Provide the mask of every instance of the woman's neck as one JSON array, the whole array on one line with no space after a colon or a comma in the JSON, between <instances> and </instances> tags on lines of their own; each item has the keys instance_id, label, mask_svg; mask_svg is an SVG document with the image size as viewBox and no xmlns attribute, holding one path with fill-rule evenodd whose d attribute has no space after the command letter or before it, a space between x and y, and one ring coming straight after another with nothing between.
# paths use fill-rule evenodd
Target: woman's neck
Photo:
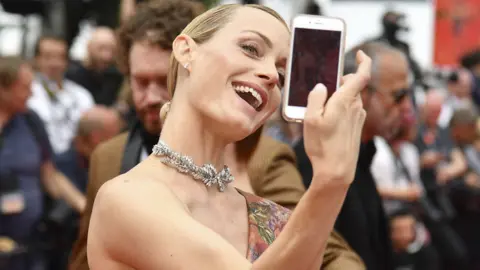
<instances>
[{"instance_id":1,"label":"woman's neck","mask_svg":"<svg viewBox=\"0 0 480 270\"><path fill-rule=\"evenodd\" d=\"M162 128L160 139L167 144L170 149L178 153L191 157L196 165L201 166L204 164L211 164L216 168L217 172L223 168L224 164L224 154L226 143L220 138L206 125L204 120L190 106L185 106L173 108L173 105Z\"/></svg>"},{"instance_id":2,"label":"woman's neck","mask_svg":"<svg viewBox=\"0 0 480 270\"><path fill-rule=\"evenodd\" d=\"M225 149L225 161L235 179L234 183L233 183L235 187L246 192L254 194L255 193L251 184L250 179L248 172L248 162L242 160L237 158L237 153L236 149L237 145L234 143L230 143L232 144L227 145Z\"/></svg>"},{"instance_id":3,"label":"woman's neck","mask_svg":"<svg viewBox=\"0 0 480 270\"><path fill-rule=\"evenodd\" d=\"M235 143L234 143L227 145L225 148L224 154L225 160L226 165L230 168L232 175L237 176L241 175L248 174L248 164L245 162L237 158L236 147Z\"/></svg>"}]
</instances>

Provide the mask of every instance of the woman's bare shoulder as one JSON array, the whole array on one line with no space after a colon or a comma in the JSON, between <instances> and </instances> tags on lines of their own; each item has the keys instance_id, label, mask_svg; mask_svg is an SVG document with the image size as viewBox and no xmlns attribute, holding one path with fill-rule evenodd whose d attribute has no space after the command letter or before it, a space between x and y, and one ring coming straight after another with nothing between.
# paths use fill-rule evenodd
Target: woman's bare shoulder
<instances>
[{"instance_id":1,"label":"woman's bare shoulder","mask_svg":"<svg viewBox=\"0 0 480 270\"><path fill-rule=\"evenodd\" d=\"M152 204L158 207L160 203L165 206L172 207L176 205L183 209L183 204L175 195L167 185L160 181L156 181L152 179L138 175L126 173L106 182L100 189L95 199L95 206L100 207L104 204L109 207L117 207L122 206L130 208L143 207L151 208Z\"/></svg>"},{"instance_id":2,"label":"woman's bare shoulder","mask_svg":"<svg viewBox=\"0 0 480 270\"><path fill-rule=\"evenodd\" d=\"M103 269L106 263L131 267L135 269L248 269L249 263L234 247L217 234L197 221L189 214L184 205L164 183L140 179L131 179L127 173L109 181L100 188L95 202L89 229L87 251L91 269ZM232 268L231 264L237 265Z\"/></svg>"},{"instance_id":3,"label":"woman's bare shoulder","mask_svg":"<svg viewBox=\"0 0 480 270\"><path fill-rule=\"evenodd\" d=\"M158 244L168 245L173 243L164 232L168 232L168 221L187 214L183 205L165 184L147 179L132 178L128 173L108 181L100 188L95 200L88 235L88 246L87 250L90 264L103 265L107 263L113 263L131 266L139 266L149 261L140 259ZM150 242L152 238L163 240L156 243ZM151 232L153 223L156 231ZM136 246L135 252L129 247Z\"/></svg>"}]
</instances>

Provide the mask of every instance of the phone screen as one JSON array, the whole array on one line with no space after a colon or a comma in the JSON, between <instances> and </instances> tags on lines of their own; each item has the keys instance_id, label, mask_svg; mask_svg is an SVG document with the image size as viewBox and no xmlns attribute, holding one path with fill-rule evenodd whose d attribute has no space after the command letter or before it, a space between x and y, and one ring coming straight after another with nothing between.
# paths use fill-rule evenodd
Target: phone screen
<instances>
[{"instance_id":1,"label":"phone screen","mask_svg":"<svg viewBox=\"0 0 480 270\"><path fill-rule=\"evenodd\" d=\"M325 85L328 91L328 98L336 91L341 42L342 31L323 30L317 29L295 28L294 33L293 48L288 102L288 106L306 107L309 92L313 89L316 84L321 83Z\"/></svg>"}]
</instances>

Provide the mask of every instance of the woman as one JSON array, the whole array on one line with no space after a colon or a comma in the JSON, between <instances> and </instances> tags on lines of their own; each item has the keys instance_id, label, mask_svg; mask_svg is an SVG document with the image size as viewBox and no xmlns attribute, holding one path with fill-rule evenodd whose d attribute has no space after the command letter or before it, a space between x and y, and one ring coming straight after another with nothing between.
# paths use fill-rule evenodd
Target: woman
<instances>
[{"instance_id":1,"label":"woman","mask_svg":"<svg viewBox=\"0 0 480 270\"><path fill-rule=\"evenodd\" d=\"M361 131L365 117L359 94L369 80L371 60L362 52L358 53L359 69L357 73L345 77L344 84L329 100L325 107L326 89L318 85L310 95L305 121L305 145L314 169L313 183L297 206L288 223L283 227L288 212L272 204L265 204L260 208L252 208L251 195L239 192L231 185L228 170L223 169L218 178L206 176L202 181L194 180L198 173L197 165L180 168L184 162L176 163L179 157L191 156L194 164L212 164L217 170L224 165L223 153L226 145L238 141L252 133L274 112L280 101L280 92L288 51L289 31L284 21L272 10L262 6L224 5L210 10L195 19L174 42L169 88L174 96L154 154L127 173L108 182L100 189L95 202L88 237L88 256L91 269L319 269L325 245L354 174L359 148ZM259 228L259 233L267 233L269 247L261 257L252 256L252 242L256 242L256 235L248 234L252 228ZM273 235L264 220L251 220L252 211L266 211L267 222L278 222ZM262 102L258 104L242 93L254 87ZM272 221L267 217L273 213L278 218ZM273 241L282 228L282 233ZM221 183L214 182L220 177Z\"/></svg>"}]
</instances>

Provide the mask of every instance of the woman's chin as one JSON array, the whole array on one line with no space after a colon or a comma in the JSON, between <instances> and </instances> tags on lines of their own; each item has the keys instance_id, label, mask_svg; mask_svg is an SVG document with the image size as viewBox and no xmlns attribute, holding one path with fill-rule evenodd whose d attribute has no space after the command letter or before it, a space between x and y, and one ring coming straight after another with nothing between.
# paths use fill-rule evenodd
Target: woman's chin
<instances>
[{"instance_id":1,"label":"woman's chin","mask_svg":"<svg viewBox=\"0 0 480 270\"><path fill-rule=\"evenodd\" d=\"M243 139L256 131L256 129L260 126L263 119L261 113L257 112L257 115L252 115L241 110L234 110L234 108L230 108L230 110L224 109L226 110L217 111L209 115L210 122L208 128L211 128L218 135L220 140L224 140L225 142L230 143L236 142Z\"/></svg>"}]
</instances>

